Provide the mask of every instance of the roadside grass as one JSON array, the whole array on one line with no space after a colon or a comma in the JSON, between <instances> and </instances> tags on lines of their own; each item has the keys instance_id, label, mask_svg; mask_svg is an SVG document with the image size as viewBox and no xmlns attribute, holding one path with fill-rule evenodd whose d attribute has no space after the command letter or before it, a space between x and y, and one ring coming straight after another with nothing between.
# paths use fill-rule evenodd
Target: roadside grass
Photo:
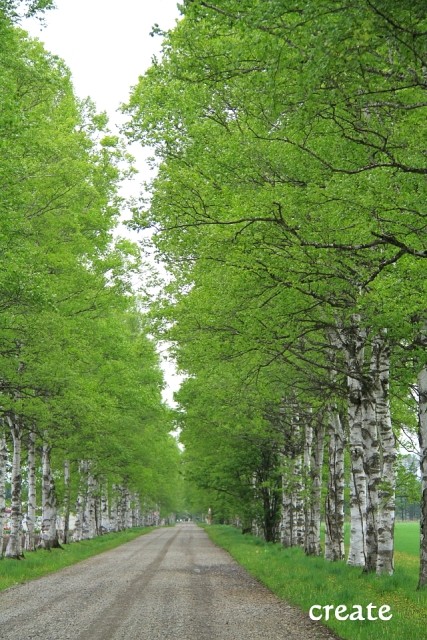
<instances>
[{"instance_id":1,"label":"roadside grass","mask_svg":"<svg viewBox=\"0 0 427 640\"><path fill-rule=\"evenodd\" d=\"M33 552L25 552L25 559L18 560L4 558L0 560L0 591L8 588L43 576L79 562L90 557L112 549L143 535L153 531L154 527L139 527L116 533L109 533L90 540L86 540L63 545L63 549L53 549L49 551L41 549Z\"/></svg>"},{"instance_id":2,"label":"roadside grass","mask_svg":"<svg viewBox=\"0 0 427 640\"><path fill-rule=\"evenodd\" d=\"M245 535L233 527L218 525L204 527L213 542L227 550L238 562L279 597L298 606L308 612L312 605L346 605L351 613L354 604L361 605L366 617L366 606L371 602L377 607L389 604L392 620L337 621L333 615L332 620L322 622L345 640L401 640L406 637L416 640L427 640L427 591L417 591L418 571L419 527L417 523L396 523L396 568L394 576L380 576L363 574L360 569L347 566L345 562L329 563L322 558L307 557L300 548L285 549L279 544L266 543L262 540L253 536ZM378 609L373 609L374 615L378 615Z\"/></svg>"}]
</instances>

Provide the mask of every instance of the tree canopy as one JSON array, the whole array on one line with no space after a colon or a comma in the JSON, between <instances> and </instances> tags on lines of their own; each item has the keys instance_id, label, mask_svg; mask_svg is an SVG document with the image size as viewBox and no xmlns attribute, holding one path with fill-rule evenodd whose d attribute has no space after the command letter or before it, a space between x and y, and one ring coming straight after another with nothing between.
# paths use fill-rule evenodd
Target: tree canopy
<instances>
[{"instance_id":1,"label":"tree canopy","mask_svg":"<svg viewBox=\"0 0 427 640\"><path fill-rule=\"evenodd\" d=\"M244 482L247 490L266 483L256 477L258 461L250 456L251 423L255 423L259 453L262 439L274 444L276 453L294 460L289 432L314 429L311 416L331 416L336 410L344 420L356 483L351 500L354 516L367 496L366 523L359 523L368 544L377 527L369 518L389 518L394 498L394 439L399 436L401 404L417 410L409 392L426 360L422 336L426 312L424 267L427 254L425 230L425 111L426 16L423 2L297 2L249 0L216 2L184 1L182 21L166 37L162 56L138 82L125 109L129 116L127 136L155 149L158 173L149 188L146 206L134 217L135 226L152 228L158 253L174 276L156 312L159 333L173 341L179 366L190 376L179 395L183 410L182 429L188 460L197 460L206 473L197 483L221 490L233 459L235 478L242 466L234 448L242 427L249 469ZM391 406L386 370L391 357ZM240 503L242 513L247 503L247 493ZM393 410L393 433L390 426L390 405ZM378 505L390 505L388 516ZM281 437L271 436L272 423ZM311 480L317 487L318 470Z\"/></svg>"},{"instance_id":2,"label":"tree canopy","mask_svg":"<svg viewBox=\"0 0 427 640\"><path fill-rule=\"evenodd\" d=\"M172 411L162 401L163 378L158 355L142 310L142 302L134 286L135 274L151 277L143 262L140 247L117 234L116 227L127 205L119 191L121 182L134 171L124 141L110 132L106 115L97 113L91 99L81 100L75 96L69 71L63 61L45 51L41 44L13 25L13 13L20 3L9 3L0 14L0 81L2 108L0 118L0 264L0 360L1 364L0 439L8 441L12 457L12 526L15 543L22 513L24 453L31 457L32 442L43 457L43 472L58 496L75 500L79 490L77 480L82 463L98 484L98 497L122 486L150 510L173 512L180 455L175 441L169 434L173 427ZM0 492L1 529L3 531L5 466L0 469L3 488ZM55 501L43 484L43 512ZM29 13L48 7L49 2L26 3ZM61 471L63 466L76 477L68 488ZM24 483L30 483L30 472L25 470ZM16 548L6 552L11 556L20 556Z\"/></svg>"}]
</instances>

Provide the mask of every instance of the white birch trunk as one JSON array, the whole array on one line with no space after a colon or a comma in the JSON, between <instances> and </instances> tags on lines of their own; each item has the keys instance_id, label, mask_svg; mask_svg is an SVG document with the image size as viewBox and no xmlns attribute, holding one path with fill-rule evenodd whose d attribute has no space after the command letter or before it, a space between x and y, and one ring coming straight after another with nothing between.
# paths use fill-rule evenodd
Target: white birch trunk
<instances>
[{"instance_id":1,"label":"white birch trunk","mask_svg":"<svg viewBox=\"0 0 427 640\"><path fill-rule=\"evenodd\" d=\"M304 449L305 443L305 430L304 433L304 440L301 441L302 433L300 418L299 414L295 410L293 417L294 432L296 436L296 440L301 443L294 461L293 474L293 505L295 532L295 544L303 548L305 539L305 506L303 493L304 489L303 474Z\"/></svg>"},{"instance_id":2,"label":"white birch trunk","mask_svg":"<svg viewBox=\"0 0 427 640\"><path fill-rule=\"evenodd\" d=\"M118 502L117 485L113 485L110 500L110 510L109 517L110 527L110 531L118 531Z\"/></svg>"},{"instance_id":3,"label":"white birch trunk","mask_svg":"<svg viewBox=\"0 0 427 640\"><path fill-rule=\"evenodd\" d=\"M396 450L396 442L392 427L389 393L390 359L390 350L386 341L383 337L377 344L378 353L377 357L378 365L378 371L377 386L378 390L376 403L377 421L382 449L382 455L380 475L382 480L379 485L378 542L376 573L380 575L385 574L391 575L394 571L394 538L396 474L395 470Z\"/></svg>"},{"instance_id":4,"label":"white birch trunk","mask_svg":"<svg viewBox=\"0 0 427 640\"><path fill-rule=\"evenodd\" d=\"M132 508L132 514L131 519L133 528L136 527L140 526L140 503L139 498L137 494L133 493L131 498Z\"/></svg>"},{"instance_id":5,"label":"white birch trunk","mask_svg":"<svg viewBox=\"0 0 427 640\"><path fill-rule=\"evenodd\" d=\"M138 508L138 522L137 526L140 527L144 526L143 525L143 521L142 508L140 495L138 495L138 504L137 502ZM177 523L176 522L176 518L174 513L174 519L173 524Z\"/></svg>"},{"instance_id":6,"label":"white birch trunk","mask_svg":"<svg viewBox=\"0 0 427 640\"><path fill-rule=\"evenodd\" d=\"M125 512L124 519L125 527L126 529L131 528L132 528L132 512L131 499L131 495L128 489L126 487L124 490L124 506Z\"/></svg>"},{"instance_id":7,"label":"white birch trunk","mask_svg":"<svg viewBox=\"0 0 427 640\"><path fill-rule=\"evenodd\" d=\"M8 415L7 419L11 432L13 443L12 474L11 479L12 490L11 507L11 531L5 553L5 557L18 559L22 557L22 485L21 462L22 434L22 429L19 421L16 417L12 420Z\"/></svg>"},{"instance_id":8,"label":"white birch trunk","mask_svg":"<svg viewBox=\"0 0 427 640\"><path fill-rule=\"evenodd\" d=\"M283 454L282 472L282 510L280 528L280 535L282 546L289 547L297 545L304 548L305 538L305 510L303 471L304 455L307 462L308 460L311 435L302 437L300 417L295 404L291 400L288 404L291 413L289 421L290 429L286 436L287 440L285 444L286 450Z\"/></svg>"},{"instance_id":9,"label":"white birch trunk","mask_svg":"<svg viewBox=\"0 0 427 640\"><path fill-rule=\"evenodd\" d=\"M101 535L101 496L99 488L99 483L96 479L96 483L95 506L95 526L96 536Z\"/></svg>"},{"instance_id":10,"label":"white birch trunk","mask_svg":"<svg viewBox=\"0 0 427 640\"><path fill-rule=\"evenodd\" d=\"M83 521L86 501L87 475L87 463L84 461L79 461L79 487L76 502L76 516L73 534L73 541L78 542L83 539Z\"/></svg>"},{"instance_id":11,"label":"white birch trunk","mask_svg":"<svg viewBox=\"0 0 427 640\"><path fill-rule=\"evenodd\" d=\"M427 366L424 366L418 376L418 416L419 420L418 429L418 435L420 448L421 492L420 540L420 565L418 589L426 588L427 584Z\"/></svg>"},{"instance_id":12,"label":"white birch trunk","mask_svg":"<svg viewBox=\"0 0 427 640\"><path fill-rule=\"evenodd\" d=\"M29 551L35 551L35 535L36 501L36 434L30 431L28 439L28 494L27 517L26 523L27 529L25 537L25 549Z\"/></svg>"},{"instance_id":13,"label":"white birch trunk","mask_svg":"<svg viewBox=\"0 0 427 640\"><path fill-rule=\"evenodd\" d=\"M56 548L60 546L59 544L57 528L57 504L54 480L51 469L51 462L50 458L51 450L51 446L44 442L42 449L42 514L41 537L39 546L46 549Z\"/></svg>"},{"instance_id":14,"label":"white birch trunk","mask_svg":"<svg viewBox=\"0 0 427 640\"><path fill-rule=\"evenodd\" d=\"M4 520L6 504L6 497L5 486L7 467L8 452L7 447L7 443L3 423L0 421L0 559L3 555L4 537L3 531L4 529Z\"/></svg>"},{"instance_id":15,"label":"white birch trunk","mask_svg":"<svg viewBox=\"0 0 427 640\"><path fill-rule=\"evenodd\" d=\"M310 453L311 457L310 464L310 494L307 525L306 530L305 551L307 555L320 555L321 503L322 473L323 465L325 427L322 415L317 421L314 433L314 443L310 443Z\"/></svg>"},{"instance_id":16,"label":"white birch trunk","mask_svg":"<svg viewBox=\"0 0 427 640\"><path fill-rule=\"evenodd\" d=\"M370 366L369 385L368 378L365 378L365 390L362 402L362 417L363 423L362 428L367 492L366 509L366 560L365 571L371 572L376 570L378 547L378 521L379 499L379 484L381 479L380 470L380 453L377 424L377 406L378 386L376 382L378 378L378 352L376 339L373 342Z\"/></svg>"},{"instance_id":17,"label":"white birch trunk","mask_svg":"<svg viewBox=\"0 0 427 640\"><path fill-rule=\"evenodd\" d=\"M325 559L333 562L343 560L345 556L344 533L344 523L345 519L344 504L345 474L345 434L337 404L333 403L328 406L327 412L328 416L328 482L325 506ZM329 330L328 336L331 347L328 353L331 366L330 377L331 383L335 385L337 376L336 365L337 351L343 352L343 343L344 333L339 330ZM345 347L344 351L347 355Z\"/></svg>"},{"instance_id":18,"label":"white birch trunk","mask_svg":"<svg viewBox=\"0 0 427 640\"><path fill-rule=\"evenodd\" d=\"M125 500L123 487L119 486L116 487L117 491L116 511L117 517L116 516L117 527L117 531L121 531L125 529L125 513L126 509L124 500Z\"/></svg>"},{"instance_id":19,"label":"white birch trunk","mask_svg":"<svg viewBox=\"0 0 427 640\"><path fill-rule=\"evenodd\" d=\"M87 469L86 480L87 482L85 507L83 515L83 526L82 535L83 539L92 539L97 536L96 525L96 500L95 496L96 488L96 481L90 470L90 464L87 464L86 469Z\"/></svg>"},{"instance_id":20,"label":"white birch trunk","mask_svg":"<svg viewBox=\"0 0 427 640\"><path fill-rule=\"evenodd\" d=\"M121 497L120 486L116 485L115 489L116 495L115 493L114 516L116 526L115 531L119 531L123 530L122 520Z\"/></svg>"},{"instance_id":21,"label":"white birch trunk","mask_svg":"<svg viewBox=\"0 0 427 640\"><path fill-rule=\"evenodd\" d=\"M344 451L345 443L344 432L339 414L336 407L331 407L329 411L329 441L328 452L329 456L328 473L328 488L326 500L325 521L325 559L329 561L343 560L345 555L344 540Z\"/></svg>"},{"instance_id":22,"label":"white birch trunk","mask_svg":"<svg viewBox=\"0 0 427 640\"><path fill-rule=\"evenodd\" d=\"M304 517L303 534L304 537L303 546L307 554L310 522L311 516L311 498L312 482L311 473L312 457L313 435L313 429L310 417L307 421L304 431L303 465L302 476L303 487L302 492L304 497L303 502L303 513Z\"/></svg>"},{"instance_id":23,"label":"white birch trunk","mask_svg":"<svg viewBox=\"0 0 427 640\"><path fill-rule=\"evenodd\" d=\"M345 332L346 344L346 353L348 372L347 378L348 396L349 439L351 463L350 486L350 514L351 520L349 557L347 561L349 565L366 567L366 513L367 497L366 476L364 466L364 447L362 429L363 425L362 414L362 402L363 398L362 383L365 335L359 326L359 317L353 317L354 323L350 330Z\"/></svg>"},{"instance_id":24,"label":"white birch trunk","mask_svg":"<svg viewBox=\"0 0 427 640\"><path fill-rule=\"evenodd\" d=\"M63 541L66 545L69 541L70 534L69 527L70 520L71 502L71 477L70 464L69 460L65 460L63 468L64 476L64 520Z\"/></svg>"},{"instance_id":25,"label":"white birch trunk","mask_svg":"<svg viewBox=\"0 0 427 640\"><path fill-rule=\"evenodd\" d=\"M111 525L109 509L109 503L107 491L103 484L101 489L100 510L100 531L101 535L107 533L111 530Z\"/></svg>"},{"instance_id":26,"label":"white birch trunk","mask_svg":"<svg viewBox=\"0 0 427 640\"><path fill-rule=\"evenodd\" d=\"M293 491L293 465L291 461L283 462L282 487L282 509L280 530L281 540L281 544L285 547L292 547L295 543L294 520L293 499L292 501Z\"/></svg>"}]
</instances>

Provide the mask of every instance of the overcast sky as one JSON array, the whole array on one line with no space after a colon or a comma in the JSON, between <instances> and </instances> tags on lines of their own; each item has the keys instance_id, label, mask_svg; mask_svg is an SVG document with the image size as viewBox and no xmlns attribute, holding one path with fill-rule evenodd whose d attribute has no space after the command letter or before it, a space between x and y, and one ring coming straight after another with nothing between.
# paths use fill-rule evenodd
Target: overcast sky
<instances>
[{"instance_id":1,"label":"overcast sky","mask_svg":"<svg viewBox=\"0 0 427 640\"><path fill-rule=\"evenodd\" d=\"M107 111L111 125L120 123L123 119L117 111L120 104L128 100L130 89L150 65L153 56L161 52L161 36L150 37L153 25L158 24L163 31L173 28L180 14L175 0L88 0L56 0L57 9L47 12L44 27L36 19L23 21L22 26L32 36L41 39L48 51L61 57L71 70L76 95L81 98L89 96L95 101L98 111ZM175 375L173 364L165 360L163 366L168 388L163 396L172 405L172 393L179 385L180 377ZM133 147L132 152L136 157L141 181L147 172L144 163L144 154ZM139 191L139 180L135 180L133 196Z\"/></svg>"},{"instance_id":2,"label":"overcast sky","mask_svg":"<svg viewBox=\"0 0 427 640\"><path fill-rule=\"evenodd\" d=\"M100 111L106 110L113 121L115 111L121 102L127 102L130 89L149 66L153 56L159 53L162 39L158 36L150 37L150 32L156 23L164 30L172 28L179 16L176 0L56 0L57 8L46 13L46 26L40 28L38 20L25 21L22 26L45 43L47 49L63 58L72 72L75 90L79 97L92 96Z\"/></svg>"},{"instance_id":3,"label":"overcast sky","mask_svg":"<svg viewBox=\"0 0 427 640\"><path fill-rule=\"evenodd\" d=\"M94 100L98 112L107 111L111 128L115 133L115 127L124 122L125 116L118 112L120 104L128 102L130 91L151 64L153 56L160 54L162 40L160 36L149 36L155 23L164 31L174 27L180 14L175 0L56 0L56 9L46 12L43 25L38 19L24 20L21 26L33 36L41 39L47 50L63 59L71 71L76 95L81 98L89 96ZM139 195L141 181L151 176L145 159L153 154L148 149L143 151L139 145L133 145L130 151L137 158L136 166L141 175L131 183L124 183L124 196Z\"/></svg>"}]
</instances>

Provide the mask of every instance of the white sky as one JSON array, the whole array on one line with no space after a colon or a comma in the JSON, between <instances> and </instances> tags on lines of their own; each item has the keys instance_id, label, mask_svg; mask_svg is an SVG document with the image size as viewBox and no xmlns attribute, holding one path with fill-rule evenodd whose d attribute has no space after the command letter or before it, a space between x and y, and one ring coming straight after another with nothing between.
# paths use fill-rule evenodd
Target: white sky
<instances>
[{"instance_id":1,"label":"white sky","mask_svg":"<svg viewBox=\"0 0 427 640\"><path fill-rule=\"evenodd\" d=\"M155 22L164 30L172 28L180 14L175 0L56 0L57 8L46 13L45 26L40 28L38 20L24 21L22 27L44 42L48 50L64 59L72 73L76 94L82 98L89 96L96 102L99 111L107 110L112 122L119 104L128 100L130 87L136 84L139 76L150 66L153 55L158 55L162 39L158 36L153 37L149 35Z\"/></svg>"},{"instance_id":2,"label":"white sky","mask_svg":"<svg viewBox=\"0 0 427 640\"><path fill-rule=\"evenodd\" d=\"M117 112L120 104L128 101L130 90L150 65L154 55L159 55L161 47L161 36L149 36L153 26L157 23L162 30L172 29L180 15L176 0L56 0L56 9L47 12L43 26L35 19L23 21L21 26L33 37L37 37L44 43L47 50L63 59L71 71L76 95L81 98L90 96L97 106L97 111L107 111L112 129L123 121L123 116ZM165 391L164 399L173 406L173 391L179 387L181 377L176 375L173 364L167 358L167 352L162 344L162 365L168 387ZM140 174L133 188L128 184L129 195L137 195L140 182L149 175L144 160L147 155L133 146L131 152L136 158L136 166Z\"/></svg>"},{"instance_id":3,"label":"white sky","mask_svg":"<svg viewBox=\"0 0 427 640\"><path fill-rule=\"evenodd\" d=\"M75 93L80 98L90 97L95 102L98 112L107 111L111 128L114 133L117 127L126 119L118 110L121 104L128 102L130 91L151 64L153 56L160 54L162 41L161 36L149 36L155 23L164 31L174 27L180 14L175 0L56 0L56 9L46 12L43 25L38 19L24 20L22 26L31 36L39 38L45 45L47 50L63 59L71 71ZM124 186L124 196L139 195L141 180L151 177L145 159L152 154L149 149L143 151L139 145L133 145L130 150L137 160L136 167L141 173L140 179L133 184L127 182Z\"/></svg>"}]
</instances>

